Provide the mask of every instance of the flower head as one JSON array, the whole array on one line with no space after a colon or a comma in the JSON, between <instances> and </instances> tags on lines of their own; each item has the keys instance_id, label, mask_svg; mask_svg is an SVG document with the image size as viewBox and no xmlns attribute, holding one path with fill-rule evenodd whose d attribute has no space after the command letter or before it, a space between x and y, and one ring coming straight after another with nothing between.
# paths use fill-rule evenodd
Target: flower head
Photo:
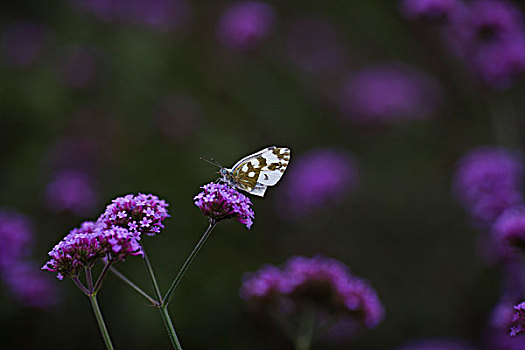
<instances>
[{"instance_id":1,"label":"flower head","mask_svg":"<svg viewBox=\"0 0 525 350\"><path fill-rule=\"evenodd\" d=\"M52 210L57 211L68 211L78 215L83 215L92 211L97 201L98 196L95 190L91 179L86 173L73 170L67 170L57 174L54 178L48 185L46 191L46 197L47 203Z\"/></svg>"},{"instance_id":2,"label":"flower head","mask_svg":"<svg viewBox=\"0 0 525 350\"><path fill-rule=\"evenodd\" d=\"M517 255L519 253L518 248L525 248L525 207L510 208L501 215L500 215L493 226L492 232L494 236L494 240L501 249L503 254L507 256Z\"/></svg>"},{"instance_id":3,"label":"flower head","mask_svg":"<svg viewBox=\"0 0 525 350\"><path fill-rule=\"evenodd\" d=\"M2 275L4 282L16 299L18 299L24 306L34 308L47 309L55 305L58 301L58 297L56 287L51 280L47 276L40 273L39 268L32 263L26 262L19 263L4 271Z\"/></svg>"},{"instance_id":4,"label":"flower head","mask_svg":"<svg viewBox=\"0 0 525 350\"><path fill-rule=\"evenodd\" d=\"M480 147L469 152L460 158L454 177L453 186L459 199L467 211L477 220L483 223L492 224L502 212L509 208L519 205L522 201L521 189L522 185L523 166L516 154L497 147Z\"/></svg>"},{"instance_id":5,"label":"flower head","mask_svg":"<svg viewBox=\"0 0 525 350\"><path fill-rule=\"evenodd\" d=\"M249 229L253 223L254 212L251 208L252 204L249 198L229 186L225 184L210 183L200 187L204 190L194 197L194 203L201 211L207 217L216 222L228 219L232 219L244 224Z\"/></svg>"},{"instance_id":6,"label":"flower head","mask_svg":"<svg viewBox=\"0 0 525 350\"><path fill-rule=\"evenodd\" d=\"M308 258L297 256L289 259L282 268L267 265L257 272L245 275L240 293L243 298L249 301L261 303L268 302L281 307L281 311L288 313L298 312L305 306L315 304L320 311L321 315L327 317L335 316L342 320L351 321L354 329L363 326L369 328L374 328L380 323L384 316L384 309L375 291L366 281L351 274L347 266L337 260L320 257Z\"/></svg>"},{"instance_id":7,"label":"flower head","mask_svg":"<svg viewBox=\"0 0 525 350\"><path fill-rule=\"evenodd\" d=\"M422 19L434 20L447 19L460 4L458 0L400 0L400 8L404 17L411 20Z\"/></svg>"},{"instance_id":8,"label":"flower head","mask_svg":"<svg viewBox=\"0 0 525 350\"><path fill-rule=\"evenodd\" d=\"M431 77L407 65L398 63L385 63L367 67L356 73L348 76L344 82L339 94L339 108L343 116L353 122L361 124L381 124L406 120L425 119L435 114L441 104L443 96L443 90L440 84Z\"/></svg>"},{"instance_id":9,"label":"flower head","mask_svg":"<svg viewBox=\"0 0 525 350\"><path fill-rule=\"evenodd\" d=\"M0 268L13 265L13 263L17 262L22 258L26 258L31 250L34 237L32 223L27 217L17 212L9 210L0 210Z\"/></svg>"},{"instance_id":10,"label":"flower head","mask_svg":"<svg viewBox=\"0 0 525 350\"><path fill-rule=\"evenodd\" d=\"M342 200L345 196L356 188L358 183L358 172L356 163L352 155L345 151L334 149L317 149L307 152L298 158L288 171L289 173L283 184L284 188L278 206L279 212L285 216L301 216Z\"/></svg>"},{"instance_id":11,"label":"flower head","mask_svg":"<svg viewBox=\"0 0 525 350\"><path fill-rule=\"evenodd\" d=\"M96 259L106 256L105 246L104 248L100 240L101 231L99 226L93 222L84 222L80 228L75 228L54 247L48 254L51 258L42 268L42 269L58 273L57 277L62 280L64 276L71 277L75 277L83 268L92 266Z\"/></svg>"},{"instance_id":12,"label":"flower head","mask_svg":"<svg viewBox=\"0 0 525 350\"><path fill-rule=\"evenodd\" d=\"M271 5L265 2L259 1L244 1L237 2L232 5L224 12L219 20L217 27L217 38L220 43L226 47L241 52L245 52L254 50L268 37L274 28L276 17L275 11Z\"/></svg>"},{"instance_id":13,"label":"flower head","mask_svg":"<svg viewBox=\"0 0 525 350\"><path fill-rule=\"evenodd\" d=\"M169 217L167 209L169 205L165 201L160 199L156 196L151 194L141 194L137 195L130 194L114 199L111 204L107 206L104 213L99 217L98 222L108 229L114 226L124 228L128 230L133 234L153 236L159 233L162 228L164 228L163 221Z\"/></svg>"},{"instance_id":14,"label":"flower head","mask_svg":"<svg viewBox=\"0 0 525 350\"><path fill-rule=\"evenodd\" d=\"M525 302L523 302L513 307L515 311L512 320L510 334L512 336L516 336L517 334L524 333L525 331Z\"/></svg>"},{"instance_id":15,"label":"flower head","mask_svg":"<svg viewBox=\"0 0 525 350\"><path fill-rule=\"evenodd\" d=\"M107 255L110 261L126 260L124 259L130 255L143 255L142 248L138 241L139 237L138 235L123 227L114 226L110 228L103 229L98 238L101 246Z\"/></svg>"}]
</instances>

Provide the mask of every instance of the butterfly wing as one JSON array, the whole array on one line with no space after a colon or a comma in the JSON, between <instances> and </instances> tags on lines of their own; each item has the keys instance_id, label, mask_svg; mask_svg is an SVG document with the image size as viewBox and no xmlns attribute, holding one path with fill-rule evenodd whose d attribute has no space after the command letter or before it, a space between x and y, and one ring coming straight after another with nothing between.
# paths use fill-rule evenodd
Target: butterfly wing
<instances>
[{"instance_id":1,"label":"butterfly wing","mask_svg":"<svg viewBox=\"0 0 525 350\"><path fill-rule=\"evenodd\" d=\"M290 150L286 148L272 146L264 149L249 156L245 157L235 164L231 171L232 177L237 187L254 195L263 196L267 186L272 186L276 184L282 176L288 164L290 157Z\"/></svg>"}]
</instances>

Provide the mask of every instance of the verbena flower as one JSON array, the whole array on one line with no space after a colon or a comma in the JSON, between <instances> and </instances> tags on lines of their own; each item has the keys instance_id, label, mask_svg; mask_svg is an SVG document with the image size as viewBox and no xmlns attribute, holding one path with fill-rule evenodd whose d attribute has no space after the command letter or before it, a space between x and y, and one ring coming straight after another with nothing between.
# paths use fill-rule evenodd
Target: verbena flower
<instances>
[{"instance_id":1,"label":"verbena flower","mask_svg":"<svg viewBox=\"0 0 525 350\"><path fill-rule=\"evenodd\" d=\"M98 222L102 224L105 228L110 228L114 226L125 228L133 234L153 236L159 233L164 228L163 221L169 217L167 209L169 205L165 201L160 199L156 196L151 194L137 194L139 195L128 194L128 195L114 199L111 204L107 206L104 213L99 217Z\"/></svg>"},{"instance_id":2,"label":"verbena flower","mask_svg":"<svg viewBox=\"0 0 525 350\"><path fill-rule=\"evenodd\" d=\"M89 175L83 172L74 170L66 170L57 174L47 186L46 193L46 200L49 207L55 211L68 211L80 216L82 215L89 214L97 203L98 195L94 187L93 182Z\"/></svg>"},{"instance_id":3,"label":"verbena flower","mask_svg":"<svg viewBox=\"0 0 525 350\"><path fill-rule=\"evenodd\" d=\"M69 277L73 277L77 276L79 272L85 268L93 265L96 259L106 256L106 248L102 245L100 237L102 233L101 229L95 222L84 222L80 228L75 228L54 247L48 254L51 258L42 268L42 269L58 273L56 277L62 280L64 276Z\"/></svg>"},{"instance_id":4,"label":"verbena flower","mask_svg":"<svg viewBox=\"0 0 525 350\"><path fill-rule=\"evenodd\" d=\"M511 336L515 336L521 333L525 333L525 302L523 302L513 307L515 311L515 312L513 316L511 325L510 334Z\"/></svg>"},{"instance_id":5,"label":"verbena flower","mask_svg":"<svg viewBox=\"0 0 525 350\"><path fill-rule=\"evenodd\" d=\"M18 263L3 271L2 276L5 284L17 300L25 306L33 308L48 309L56 304L58 300L58 295L55 284L45 275L41 274L39 268L31 262L24 261Z\"/></svg>"},{"instance_id":6,"label":"verbena flower","mask_svg":"<svg viewBox=\"0 0 525 350\"><path fill-rule=\"evenodd\" d=\"M259 47L264 40L270 35L274 28L276 20L276 15L275 11L271 5L265 2L259 1L244 1L240 2L236 2L226 9L220 18L217 25L217 39L219 43L230 49L241 52L251 51Z\"/></svg>"},{"instance_id":7,"label":"verbena flower","mask_svg":"<svg viewBox=\"0 0 525 350\"><path fill-rule=\"evenodd\" d=\"M104 229L98 237L100 244L110 261L114 261L125 260L126 257L130 255L143 255L142 248L138 241L139 237L138 233L133 233L129 230L122 227L114 226L110 228Z\"/></svg>"},{"instance_id":8,"label":"verbena flower","mask_svg":"<svg viewBox=\"0 0 525 350\"><path fill-rule=\"evenodd\" d=\"M248 228L252 227L254 216L254 212L251 208L252 204L249 198L229 186L225 184L210 183L200 187L204 190L194 197L194 204L200 209L202 213L213 221L218 222L223 220L232 219L243 224Z\"/></svg>"},{"instance_id":9,"label":"verbena flower","mask_svg":"<svg viewBox=\"0 0 525 350\"><path fill-rule=\"evenodd\" d=\"M4 55L9 63L15 66L24 67L29 65L35 61L41 53L47 33L45 27L37 23L26 21L12 22L3 32L3 47Z\"/></svg>"},{"instance_id":10,"label":"verbena flower","mask_svg":"<svg viewBox=\"0 0 525 350\"><path fill-rule=\"evenodd\" d=\"M411 341L397 348L399 350L474 350L474 347L469 344L463 340L452 339L442 338L430 338L428 339L424 339Z\"/></svg>"},{"instance_id":11,"label":"verbena flower","mask_svg":"<svg viewBox=\"0 0 525 350\"><path fill-rule=\"evenodd\" d=\"M492 224L497 217L507 209L521 204L522 200L521 190L522 186L523 165L517 155L504 149L485 146L470 151L459 159L453 181L453 188L460 201L473 218L485 224Z\"/></svg>"},{"instance_id":12,"label":"verbena flower","mask_svg":"<svg viewBox=\"0 0 525 350\"><path fill-rule=\"evenodd\" d=\"M342 200L358 186L358 172L356 163L352 154L342 150L334 149L314 149L299 157L290 168L283 182L283 188L279 198L277 208L280 214L286 217L299 217L338 202Z\"/></svg>"},{"instance_id":13,"label":"verbena flower","mask_svg":"<svg viewBox=\"0 0 525 350\"><path fill-rule=\"evenodd\" d=\"M502 253L507 256L519 255L520 249L525 249L525 208L522 207L509 209L502 214L496 221L492 229L492 233L494 236L494 240L501 249Z\"/></svg>"},{"instance_id":14,"label":"verbena flower","mask_svg":"<svg viewBox=\"0 0 525 350\"><path fill-rule=\"evenodd\" d=\"M240 291L241 296L248 301L259 303L269 302L279 306L286 306L282 311L292 314L299 313L305 307L315 306L319 311L319 315L327 318L334 317L351 322L353 331L358 327L374 328L384 319L384 309L375 291L366 281L353 275L346 265L336 260L322 257L307 258L298 256L290 258L281 269L267 265L257 272L245 274Z\"/></svg>"},{"instance_id":15,"label":"verbena flower","mask_svg":"<svg viewBox=\"0 0 525 350\"><path fill-rule=\"evenodd\" d=\"M413 20L417 19L438 20L445 19L449 17L453 11L455 11L460 4L459 0L400 0L400 9L403 16L408 19Z\"/></svg>"},{"instance_id":16,"label":"verbena flower","mask_svg":"<svg viewBox=\"0 0 525 350\"><path fill-rule=\"evenodd\" d=\"M287 56L291 62L302 71L310 74L319 75L332 74L337 73L343 70L345 65L346 55L343 45L334 26L330 22L314 17L302 17L293 21L286 37L285 47Z\"/></svg>"},{"instance_id":17,"label":"verbena flower","mask_svg":"<svg viewBox=\"0 0 525 350\"><path fill-rule=\"evenodd\" d=\"M18 263L19 260L27 258L33 246L34 236L32 224L29 218L15 211L4 209L0 211L0 269Z\"/></svg>"},{"instance_id":18,"label":"verbena flower","mask_svg":"<svg viewBox=\"0 0 525 350\"><path fill-rule=\"evenodd\" d=\"M344 81L339 93L339 108L343 117L352 122L371 125L389 123L410 120L425 119L435 114L441 105L444 93L442 87L436 80L424 73L405 64L399 63L383 63L369 66L347 77Z\"/></svg>"}]
</instances>

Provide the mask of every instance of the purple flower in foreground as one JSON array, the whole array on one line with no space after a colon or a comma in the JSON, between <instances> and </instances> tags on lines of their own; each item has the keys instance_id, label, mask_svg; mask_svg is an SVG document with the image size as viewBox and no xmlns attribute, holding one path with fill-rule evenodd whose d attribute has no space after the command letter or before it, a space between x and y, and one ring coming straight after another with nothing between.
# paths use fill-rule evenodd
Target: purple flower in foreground
<instances>
[{"instance_id":1,"label":"purple flower in foreground","mask_svg":"<svg viewBox=\"0 0 525 350\"><path fill-rule=\"evenodd\" d=\"M34 237L32 224L26 216L14 211L3 209L5 210L0 210L0 268L4 268L8 266L15 265L21 259L27 258L27 256L31 250Z\"/></svg>"},{"instance_id":2,"label":"purple flower in foreground","mask_svg":"<svg viewBox=\"0 0 525 350\"><path fill-rule=\"evenodd\" d=\"M474 350L474 348L465 341L461 340L440 338L432 338L421 340L411 341L399 347L398 350Z\"/></svg>"},{"instance_id":3,"label":"purple flower in foreground","mask_svg":"<svg viewBox=\"0 0 525 350\"><path fill-rule=\"evenodd\" d=\"M230 6L222 15L218 22L217 29L217 40L226 47L241 52L245 52L254 50L270 35L274 27L276 19L276 15L275 11L271 5L265 2L253 1L244 1L242 2L237 2Z\"/></svg>"},{"instance_id":4,"label":"purple flower in foreground","mask_svg":"<svg viewBox=\"0 0 525 350\"><path fill-rule=\"evenodd\" d=\"M86 173L73 170L68 170L58 173L48 185L46 191L46 201L50 208L55 211L68 211L78 215L83 215L92 211L97 201L97 194L95 190L91 179Z\"/></svg>"},{"instance_id":5,"label":"purple flower in foreground","mask_svg":"<svg viewBox=\"0 0 525 350\"><path fill-rule=\"evenodd\" d=\"M441 104L444 92L440 84L433 78L407 65L399 63L383 63L367 67L356 73L349 76L344 82L339 94L339 107L342 115L351 121L361 124L381 124L406 120L426 119L436 113Z\"/></svg>"},{"instance_id":6,"label":"purple flower in foreground","mask_svg":"<svg viewBox=\"0 0 525 350\"><path fill-rule=\"evenodd\" d=\"M163 221L169 217L167 209L169 205L165 201L160 199L156 196L151 194L137 194L139 195L128 194L128 195L114 199L111 204L107 206L104 213L99 217L98 222L102 224L105 228L110 228L114 226L125 228L133 234L153 236L159 233L164 228Z\"/></svg>"},{"instance_id":7,"label":"purple flower in foreground","mask_svg":"<svg viewBox=\"0 0 525 350\"><path fill-rule=\"evenodd\" d=\"M501 249L503 254L506 256L519 255L519 249L525 249L525 207L516 207L518 208L513 208L506 211L497 219L492 229L495 241Z\"/></svg>"},{"instance_id":8,"label":"purple flower in foreground","mask_svg":"<svg viewBox=\"0 0 525 350\"><path fill-rule=\"evenodd\" d=\"M462 156L458 163L453 182L454 191L465 208L474 218L486 224L492 224L497 217L507 209L521 204L522 200L521 190L522 186L523 165L517 155L501 148L484 146L473 150Z\"/></svg>"},{"instance_id":9,"label":"purple flower in foreground","mask_svg":"<svg viewBox=\"0 0 525 350\"><path fill-rule=\"evenodd\" d=\"M204 190L194 197L194 203L201 211L207 217L216 222L228 219L232 219L244 224L248 228L252 227L254 216L254 212L251 208L252 204L249 198L229 186L225 184L210 183L200 187Z\"/></svg>"},{"instance_id":10,"label":"purple flower in foreground","mask_svg":"<svg viewBox=\"0 0 525 350\"><path fill-rule=\"evenodd\" d=\"M336 260L318 256L313 258L297 257L290 258L281 269L267 265L257 272L244 275L240 293L245 300L259 303L270 302L282 307L281 311L288 313L299 313L304 306L315 304L319 309L319 315L326 318L335 317L339 319L349 321L352 325L352 332L362 325L368 328L375 328L384 317L384 309L375 291L366 281L351 274L347 266Z\"/></svg>"},{"instance_id":11,"label":"purple flower in foreground","mask_svg":"<svg viewBox=\"0 0 525 350\"><path fill-rule=\"evenodd\" d=\"M411 20L420 19L436 20L449 18L452 12L457 9L460 4L458 0L400 0L400 9L404 17Z\"/></svg>"},{"instance_id":12,"label":"purple flower in foreground","mask_svg":"<svg viewBox=\"0 0 525 350\"><path fill-rule=\"evenodd\" d=\"M525 331L525 302L523 302L513 307L515 311L513 318L512 319L510 334L512 336L516 336L517 334L524 333Z\"/></svg>"},{"instance_id":13,"label":"purple flower in foreground","mask_svg":"<svg viewBox=\"0 0 525 350\"><path fill-rule=\"evenodd\" d=\"M283 190L277 207L283 216L302 216L307 213L320 209L326 206L343 200L347 194L351 192L357 187L358 179L358 173L356 164L352 155L346 151L334 149L315 149L300 156L288 171L289 173L283 184Z\"/></svg>"},{"instance_id":14,"label":"purple flower in foreground","mask_svg":"<svg viewBox=\"0 0 525 350\"><path fill-rule=\"evenodd\" d=\"M4 54L10 64L22 67L27 66L35 61L41 52L46 34L44 27L38 24L31 22L24 22L22 21L13 23L6 28L3 34L3 44Z\"/></svg>"},{"instance_id":15,"label":"purple flower in foreground","mask_svg":"<svg viewBox=\"0 0 525 350\"><path fill-rule=\"evenodd\" d=\"M92 266L97 258L105 257L106 252L100 241L101 229L95 222L84 222L80 228L75 228L54 247L48 254L51 258L41 269L59 273L56 277L62 280L64 276L69 277L75 277L83 268Z\"/></svg>"},{"instance_id":16,"label":"purple flower in foreground","mask_svg":"<svg viewBox=\"0 0 525 350\"><path fill-rule=\"evenodd\" d=\"M3 279L6 285L17 299L26 307L31 307L45 309L49 308L55 305L58 299L56 287L48 277L40 273L40 269L31 263L20 263L13 266L2 274Z\"/></svg>"},{"instance_id":17,"label":"purple flower in foreground","mask_svg":"<svg viewBox=\"0 0 525 350\"><path fill-rule=\"evenodd\" d=\"M130 255L143 255L142 248L138 241L138 235L123 227L114 226L110 228L102 230L102 231L98 238L101 246L108 255L108 259L111 261L125 260L126 257Z\"/></svg>"}]
</instances>

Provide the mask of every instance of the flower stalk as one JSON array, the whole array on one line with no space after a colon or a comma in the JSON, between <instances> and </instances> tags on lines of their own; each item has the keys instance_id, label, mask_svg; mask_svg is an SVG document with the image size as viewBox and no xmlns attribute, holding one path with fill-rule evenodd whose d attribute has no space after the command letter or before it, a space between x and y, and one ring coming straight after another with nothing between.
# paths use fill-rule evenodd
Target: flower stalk
<instances>
[{"instance_id":1,"label":"flower stalk","mask_svg":"<svg viewBox=\"0 0 525 350\"><path fill-rule=\"evenodd\" d=\"M94 293L87 296L89 297L96 319L102 336L107 349L109 350L113 350L114 348L112 344L110 336L106 326L96 297L96 293Z\"/></svg>"}]
</instances>

